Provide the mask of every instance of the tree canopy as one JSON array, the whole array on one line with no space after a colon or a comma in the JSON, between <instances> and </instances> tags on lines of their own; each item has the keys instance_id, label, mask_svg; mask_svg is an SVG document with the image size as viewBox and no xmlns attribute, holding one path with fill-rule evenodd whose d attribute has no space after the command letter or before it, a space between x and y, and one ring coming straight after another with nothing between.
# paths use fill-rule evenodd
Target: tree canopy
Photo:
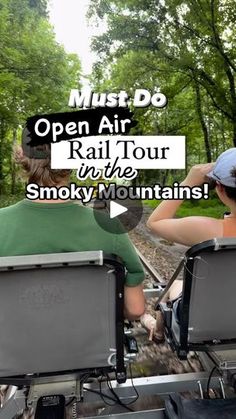
<instances>
[{"instance_id":1,"label":"tree canopy","mask_svg":"<svg viewBox=\"0 0 236 419\"><path fill-rule=\"evenodd\" d=\"M71 88L79 86L81 66L78 56L66 53L63 47L56 42L54 32L46 16L46 0L4 0L0 0L0 129L0 193L7 188L10 180L12 151L12 144L16 141L19 129L24 125L26 118L35 114L57 112L67 109L68 96Z\"/></svg>"},{"instance_id":2,"label":"tree canopy","mask_svg":"<svg viewBox=\"0 0 236 419\"><path fill-rule=\"evenodd\" d=\"M90 17L95 16L98 22L102 21L106 22L107 29L103 35L93 38L93 48L100 57L94 68L93 81L97 88L124 88L131 92L136 88L141 86L153 91L160 90L169 98L169 104L165 110L159 111L152 109L138 111L139 127L143 134L149 133L168 134L187 134L188 163L211 161L222 151L228 147L236 146L236 107L235 74L236 69L235 32L236 9L234 0L187 0L90 0Z\"/></svg>"}]
</instances>

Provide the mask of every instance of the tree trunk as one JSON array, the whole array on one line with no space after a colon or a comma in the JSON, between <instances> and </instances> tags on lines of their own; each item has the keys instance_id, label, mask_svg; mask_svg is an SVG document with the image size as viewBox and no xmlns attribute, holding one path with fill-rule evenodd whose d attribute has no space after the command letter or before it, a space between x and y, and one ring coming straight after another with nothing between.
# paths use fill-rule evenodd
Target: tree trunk
<instances>
[{"instance_id":1,"label":"tree trunk","mask_svg":"<svg viewBox=\"0 0 236 419\"><path fill-rule=\"evenodd\" d=\"M203 132L204 138L205 149L206 151L207 162L212 162L211 151L209 136L208 130L205 122L202 110L202 103L200 89L199 85L196 79L194 79L195 90L196 94L196 108L201 126Z\"/></svg>"},{"instance_id":2,"label":"tree trunk","mask_svg":"<svg viewBox=\"0 0 236 419\"><path fill-rule=\"evenodd\" d=\"M16 191L16 167L15 162L13 157L12 156L11 165L11 194L14 195ZM17 136L17 130L15 127L13 130L13 135L12 148L14 151L15 144L16 146Z\"/></svg>"},{"instance_id":3,"label":"tree trunk","mask_svg":"<svg viewBox=\"0 0 236 419\"><path fill-rule=\"evenodd\" d=\"M230 93L232 108L232 121L233 139L233 144L235 148L236 146L236 99L235 86L234 75L233 75L231 70L227 63L225 61L225 71L228 78L229 85L230 89Z\"/></svg>"},{"instance_id":4,"label":"tree trunk","mask_svg":"<svg viewBox=\"0 0 236 419\"><path fill-rule=\"evenodd\" d=\"M232 121L233 139L233 143L236 148L236 98L235 83L234 74L236 70L235 64L226 53L223 47L222 41L217 27L216 17L215 13L218 6L216 0L211 0L211 13L212 27L215 40L218 51L222 58L225 71L227 78L228 78L232 110Z\"/></svg>"},{"instance_id":5,"label":"tree trunk","mask_svg":"<svg viewBox=\"0 0 236 419\"><path fill-rule=\"evenodd\" d=\"M0 126L0 195L2 195L4 190L3 185L4 180L3 169L3 140L5 132L4 131L3 123L1 121Z\"/></svg>"},{"instance_id":6,"label":"tree trunk","mask_svg":"<svg viewBox=\"0 0 236 419\"><path fill-rule=\"evenodd\" d=\"M165 169L167 170L164 170L162 180L162 185L165 186L167 182L169 174L169 169Z\"/></svg>"},{"instance_id":7,"label":"tree trunk","mask_svg":"<svg viewBox=\"0 0 236 419\"><path fill-rule=\"evenodd\" d=\"M236 146L236 116L235 114L235 119L233 121L233 142L235 148Z\"/></svg>"}]
</instances>

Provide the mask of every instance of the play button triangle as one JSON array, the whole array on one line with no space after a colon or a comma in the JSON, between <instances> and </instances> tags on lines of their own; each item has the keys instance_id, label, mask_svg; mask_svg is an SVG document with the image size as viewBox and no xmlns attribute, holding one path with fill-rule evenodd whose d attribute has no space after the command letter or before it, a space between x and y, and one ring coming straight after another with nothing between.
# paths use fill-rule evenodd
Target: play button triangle
<instances>
[{"instance_id":1,"label":"play button triangle","mask_svg":"<svg viewBox=\"0 0 236 419\"><path fill-rule=\"evenodd\" d=\"M113 201L111 201L110 204L110 218L112 219L128 211L129 210L125 207Z\"/></svg>"}]
</instances>

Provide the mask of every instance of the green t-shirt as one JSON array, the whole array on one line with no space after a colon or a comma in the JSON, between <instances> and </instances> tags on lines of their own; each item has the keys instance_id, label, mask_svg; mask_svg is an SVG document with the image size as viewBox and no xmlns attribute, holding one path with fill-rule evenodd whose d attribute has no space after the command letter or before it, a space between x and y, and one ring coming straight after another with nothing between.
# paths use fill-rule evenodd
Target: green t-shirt
<instances>
[{"instance_id":1,"label":"green t-shirt","mask_svg":"<svg viewBox=\"0 0 236 419\"><path fill-rule=\"evenodd\" d=\"M127 270L126 285L131 286L135 286L141 283L144 278L143 268L132 244L127 234L114 234L107 232L100 227L95 220L93 210L71 201L62 203L36 203L25 199L12 206L0 209L0 256L9 256L80 251L102 250L106 253L111 254L115 254L122 258ZM106 214L107 222L113 222Z\"/></svg>"}]
</instances>

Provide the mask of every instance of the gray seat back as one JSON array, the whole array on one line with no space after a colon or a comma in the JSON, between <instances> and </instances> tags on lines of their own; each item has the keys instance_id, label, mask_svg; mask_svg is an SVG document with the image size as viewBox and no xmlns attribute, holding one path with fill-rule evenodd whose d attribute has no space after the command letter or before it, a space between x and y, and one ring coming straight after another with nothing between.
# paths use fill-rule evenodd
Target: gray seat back
<instances>
[{"instance_id":1,"label":"gray seat back","mask_svg":"<svg viewBox=\"0 0 236 419\"><path fill-rule=\"evenodd\" d=\"M116 273L111 261L107 264L103 260L103 252L78 252L58 254L9 257L0 257L0 377L14 376L35 373L42 373L102 367L106 367L112 364L116 350Z\"/></svg>"},{"instance_id":2,"label":"gray seat back","mask_svg":"<svg viewBox=\"0 0 236 419\"><path fill-rule=\"evenodd\" d=\"M231 239L217 239L203 243L194 247L187 252L187 263L185 269L184 289L183 300L183 320L186 321L187 305L189 299L188 326L188 343L232 340L236 338L236 330L235 326L236 318L236 306L235 302L236 296L236 238Z\"/></svg>"}]
</instances>

